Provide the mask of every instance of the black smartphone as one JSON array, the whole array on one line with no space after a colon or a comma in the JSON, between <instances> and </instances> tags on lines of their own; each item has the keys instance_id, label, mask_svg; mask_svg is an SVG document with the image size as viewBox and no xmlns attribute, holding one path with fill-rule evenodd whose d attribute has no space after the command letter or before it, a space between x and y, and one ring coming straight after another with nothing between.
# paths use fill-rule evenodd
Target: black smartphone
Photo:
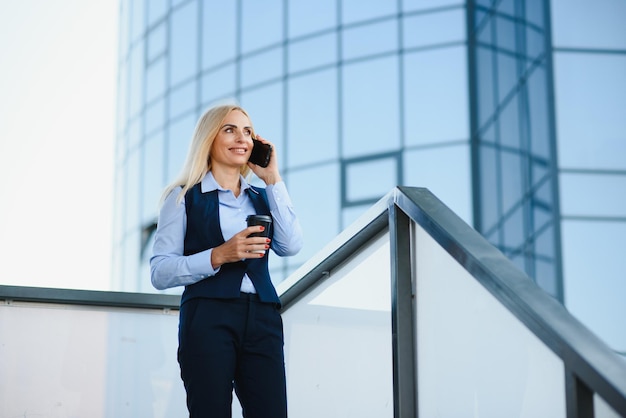
<instances>
[{"instance_id":1,"label":"black smartphone","mask_svg":"<svg viewBox=\"0 0 626 418\"><path fill-rule=\"evenodd\" d=\"M268 144L264 144L256 139L253 139L253 148L249 160L251 162L262 167L267 167L269 163L271 156L272 150L272 146Z\"/></svg>"}]
</instances>

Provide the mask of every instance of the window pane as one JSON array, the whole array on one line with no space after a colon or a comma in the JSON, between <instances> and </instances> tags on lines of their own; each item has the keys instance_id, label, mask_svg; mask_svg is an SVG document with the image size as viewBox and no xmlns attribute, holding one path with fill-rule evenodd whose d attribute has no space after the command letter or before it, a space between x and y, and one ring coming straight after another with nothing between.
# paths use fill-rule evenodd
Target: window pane
<instances>
[{"instance_id":1,"label":"window pane","mask_svg":"<svg viewBox=\"0 0 626 418\"><path fill-rule=\"evenodd\" d=\"M626 216L626 174L620 175L596 174L577 174L563 173L560 177L561 209L564 216L607 216L622 217Z\"/></svg>"},{"instance_id":2,"label":"window pane","mask_svg":"<svg viewBox=\"0 0 626 418\"><path fill-rule=\"evenodd\" d=\"M623 21L626 14L626 3L622 0L607 0L591 2L587 1L551 0L553 24L553 43L558 47L626 49L626 26ZM588 30L580 30L584 27Z\"/></svg>"},{"instance_id":3,"label":"window pane","mask_svg":"<svg viewBox=\"0 0 626 418\"><path fill-rule=\"evenodd\" d=\"M508 102L506 106L501 112L499 119L500 137L500 144L503 146L519 149L521 148L520 139L520 125L519 116L518 97L516 96Z\"/></svg>"},{"instance_id":4,"label":"window pane","mask_svg":"<svg viewBox=\"0 0 626 418\"><path fill-rule=\"evenodd\" d=\"M417 187L426 187L467 223L472 223L471 192L471 178L466 174L470 172L470 151L469 144L466 145L439 147L415 151L405 151L403 165L404 173L403 185Z\"/></svg>"},{"instance_id":5,"label":"window pane","mask_svg":"<svg viewBox=\"0 0 626 418\"><path fill-rule=\"evenodd\" d=\"M147 53L147 58L148 62L150 62L160 55L165 53L167 41L167 37L166 26L164 22L155 28L148 34Z\"/></svg>"},{"instance_id":6,"label":"window pane","mask_svg":"<svg viewBox=\"0 0 626 418\"><path fill-rule=\"evenodd\" d=\"M522 184L523 186L522 177L522 156L519 154L506 151L501 151L501 170L502 192L502 209L505 214L508 211L516 204L520 201L523 195Z\"/></svg>"},{"instance_id":7,"label":"window pane","mask_svg":"<svg viewBox=\"0 0 626 418\"><path fill-rule=\"evenodd\" d=\"M444 12L421 14L414 16L406 17L403 24L403 47L406 48L418 47L440 43L453 42L457 41L461 42L465 40L466 35L465 30L465 12L463 8L455 10Z\"/></svg>"},{"instance_id":8,"label":"window pane","mask_svg":"<svg viewBox=\"0 0 626 418\"><path fill-rule=\"evenodd\" d=\"M274 79L281 78L283 74L283 48L275 48L269 51L243 59L241 65L241 79L242 87L246 87Z\"/></svg>"},{"instance_id":9,"label":"window pane","mask_svg":"<svg viewBox=\"0 0 626 418\"><path fill-rule=\"evenodd\" d=\"M547 161L551 157L550 146L551 142L550 125L550 114L548 104L548 92L546 76L546 70L542 67L537 67L529 77L526 84L528 89L528 108L529 116L531 152L533 156L540 157ZM559 101L559 107L562 105Z\"/></svg>"},{"instance_id":10,"label":"window pane","mask_svg":"<svg viewBox=\"0 0 626 418\"><path fill-rule=\"evenodd\" d=\"M241 0L241 25L242 37L241 41L242 51L245 55L245 53L282 42L283 38L283 4L282 0L267 0L263 1L253 0Z\"/></svg>"},{"instance_id":11,"label":"window pane","mask_svg":"<svg viewBox=\"0 0 626 418\"><path fill-rule=\"evenodd\" d=\"M293 42L288 45L288 63L289 67L288 71L292 73L326 65L333 64L337 61L337 34L334 32L327 35L318 36L301 41Z\"/></svg>"},{"instance_id":12,"label":"window pane","mask_svg":"<svg viewBox=\"0 0 626 418\"><path fill-rule=\"evenodd\" d=\"M169 118L173 119L195 108L197 102L196 98L197 94L197 82L195 79L171 91L169 105Z\"/></svg>"},{"instance_id":13,"label":"window pane","mask_svg":"<svg viewBox=\"0 0 626 418\"><path fill-rule=\"evenodd\" d=\"M289 15L288 24L288 35L290 38L318 31L335 27L337 23L337 11L336 0L317 0L304 2L294 1L289 3L288 11Z\"/></svg>"},{"instance_id":14,"label":"window pane","mask_svg":"<svg viewBox=\"0 0 626 418\"><path fill-rule=\"evenodd\" d=\"M455 47L408 54L404 58L404 71L405 81L403 86L405 114L404 122L405 130L405 143L409 145L426 144L446 140L468 139L469 135L468 101L465 47Z\"/></svg>"},{"instance_id":15,"label":"window pane","mask_svg":"<svg viewBox=\"0 0 626 418\"><path fill-rule=\"evenodd\" d=\"M342 129L343 145L343 157L351 157L373 154L398 149L400 145L399 131L398 86L397 76L398 72L397 57L393 57L375 60L343 67L342 106L344 116ZM378 103L385 103L384 107L376 104Z\"/></svg>"},{"instance_id":16,"label":"window pane","mask_svg":"<svg viewBox=\"0 0 626 418\"><path fill-rule=\"evenodd\" d=\"M363 0L342 0L340 3L342 20L344 24L353 22L366 20L383 16L395 14L397 13L397 1Z\"/></svg>"},{"instance_id":17,"label":"window pane","mask_svg":"<svg viewBox=\"0 0 626 418\"><path fill-rule=\"evenodd\" d=\"M202 26L201 25L202 37L202 53L201 57L203 69L211 68L223 62L234 58L237 52L237 36L236 9L237 2L233 1L220 1L204 0L202 5L203 9Z\"/></svg>"},{"instance_id":18,"label":"window pane","mask_svg":"<svg viewBox=\"0 0 626 418\"><path fill-rule=\"evenodd\" d=\"M130 117L132 117L138 113L143 105L142 94L142 79L144 71L144 42L141 42L133 48L131 52L130 62L129 98L130 101L129 106Z\"/></svg>"},{"instance_id":19,"label":"window pane","mask_svg":"<svg viewBox=\"0 0 626 418\"><path fill-rule=\"evenodd\" d=\"M358 162L347 163L345 169L346 198L347 203L357 202L361 200L372 199L378 200L400 183L397 177L398 169L398 160L394 157L387 158L380 158Z\"/></svg>"},{"instance_id":20,"label":"window pane","mask_svg":"<svg viewBox=\"0 0 626 418\"><path fill-rule=\"evenodd\" d=\"M290 258L292 262L304 263L333 239L340 230L339 218L340 208L340 195L339 184L340 172L338 164L326 164L290 173L287 182L288 189L305 237L304 246L298 254ZM311 191L319 187L323 184L323 204L311 204Z\"/></svg>"},{"instance_id":21,"label":"window pane","mask_svg":"<svg viewBox=\"0 0 626 418\"><path fill-rule=\"evenodd\" d=\"M624 237L626 237L626 222L590 222L564 221L562 225L563 264L564 276L568 278L565 282L565 307L613 349L619 351L626 351L626 334L623 330L624 326L623 321L616 318L626 318L626 305L623 300L626 293L626 281L623 276L626 269L626 257L624 257Z\"/></svg>"},{"instance_id":22,"label":"window pane","mask_svg":"<svg viewBox=\"0 0 626 418\"><path fill-rule=\"evenodd\" d=\"M496 53L496 56L498 68L498 89L499 103L501 104L504 100L517 86L518 81L517 72L517 61L513 56L503 53Z\"/></svg>"},{"instance_id":23,"label":"window pane","mask_svg":"<svg viewBox=\"0 0 626 418\"><path fill-rule=\"evenodd\" d=\"M497 161L497 155L495 149L489 146L480 146L480 189L481 195L480 202L481 208L480 213L482 226L481 228L483 233L495 226L499 218L498 205L499 197Z\"/></svg>"},{"instance_id":24,"label":"window pane","mask_svg":"<svg viewBox=\"0 0 626 418\"><path fill-rule=\"evenodd\" d=\"M512 251L519 251L524 243L524 221L522 208L520 207L515 210L504 222L503 228L504 230L504 243L505 251L508 253ZM521 270L524 270L523 266Z\"/></svg>"},{"instance_id":25,"label":"window pane","mask_svg":"<svg viewBox=\"0 0 626 418\"><path fill-rule=\"evenodd\" d=\"M147 135L158 129L162 128L166 117L165 110L165 104L164 99L159 99L152 104L146 109L145 116L145 131Z\"/></svg>"},{"instance_id":26,"label":"window pane","mask_svg":"<svg viewBox=\"0 0 626 418\"><path fill-rule=\"evenodd\" d=\"M167 160L167 176L168 182L173 180L181 170L186 157L196 123L195 113L170 124L168 131L168 145L166 158Z\"/></svg>"},{"instance_id":27,"label":"window pane","mask_svg":"<svg viewBox=\"0 0 626 418\"><path fill-rule=\"evenodd\" d=\"M288 167L295 167L337 159L339 147L337 137L338 133L337 112L337 71L333 69L325 71L291 79L288 85L288 140L287 159Z\"/></svg>"},{"instance_id":28,"label":"window pane","mask_svg":"<svg viewBox=\"0 0 626 418\"><path fill-rule=\"evenodd\" d=\"M612 55L567 54L560 53L555 56L555 87L557 107L557 125L560 165L564 167L592 168L601 166L605 169L626 169L626 112L626 56Z\"/></svg>"},{"instance_id":29,"label":"window pane","mask_svg":"<svg viewBox=\"0 0 626 418\"><path fill-rule=\"evenodd\" d=\"M167 6L168 0L151 0L147 2L148 16L148 26L153 24L164 16L167 11Z\"/></svg>"},{"instance_id":30,"label":"window pane","mask_svg":"<svg viewBox=\"0 0 626 418\"><path fill-rule=\"evenodd\" d=\"M152 102L156 98L160 97L164 94L166 87L166 72L165 65L166 61L165 58L160 58L148 67L146 73L146 99L148 103Z\"/></svg>"},{"instance_id":31,"label":"window pane","mask_svg":"<svg viewBox=\"0 0 626 418\"><path fill-rule=\"evenodd\" d=\"M494 88L493 57L494 53L489 49L478 46L476 54L477 70L478 110L479 115L478 120L481 127L492 117L495 109L494 102Z\"/></svg>"},{"instance_id":32,"label":"window pane","mask_svg":"<svg viewBox=\"0 0 626 418\"><path fill-rule=\"evenodd\" d=\"M403 11L407 12L417 10L423 10L432 8L436 8L444 6L459 5L464 7L465 3L464 1L454 0L402 0L402 7Z\"/></svg>"},{"instance_id":33,"label":"window pane","mask_svg":"<svg viewBox=\"0 0 626 418\"><path fill-rule=\"evenodd\" d=\"M215 100L233 95L236 89L236 70L235 65L227 65L209 73L202 77L202 102L205 106L209 103Z\"/></svg>"},{"instance_id":34,"label":"window pane","mask_svg":"<svg viewBox=\"0 0 626 418\"><path fill-rule=\"evenodd\" d=\"M383 22L362 26L344 30L342 39L343 43L342 45L343 59L347 60L375 54L387 52L398 49L398 37L397 20L389 20Z\"/></svg>"},{"instance_id":35,"label":"window pane","mask_svg":"<svg viewBox=\"0 0 626 418\"><path fill-rule=\"evenodd\" d=\"M185 79L195 74L198 68L198 55L197 50L198 44L197 17L197 2L194 1L173 12L171 16L171 30L170 61L170 86L175 85Z\"/></svg>"},{"instance_id":36,"label":"window pane","mask_svg":"<svg viewBox=\"0 0 626 418\"><path fill-rule=\"evenodd\" d=\"M152 137L147 139L145 143L142 155L143 160L142 191L142 219L141 223L145 226L149 222L153 220L158 211L159 200L164 187L164 157L163 153L164 149L164 137L163 132L158 132Z\"/></svg>"}]
</instances>

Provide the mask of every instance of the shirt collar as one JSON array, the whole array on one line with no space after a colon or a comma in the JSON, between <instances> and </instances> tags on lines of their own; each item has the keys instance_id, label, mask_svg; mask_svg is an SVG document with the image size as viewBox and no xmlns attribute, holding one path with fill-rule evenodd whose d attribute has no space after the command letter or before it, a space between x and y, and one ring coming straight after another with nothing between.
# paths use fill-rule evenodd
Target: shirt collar
<instances>
[{"instance_id":1,"label":"shirt collar","mask_svg":"<svg viewBox=\"0 0 626 418\"><path fill-rule=\"evenodd\" d=\"M221 191L226 191L226 189L222 188L217 182L214 177L210 170L207 175L205 175L201 182L201 189L202 193L204 193L216 190ZM242 192L250 188L250 186L243 176L240 174L241 190Z\"/></svg>"}]
</instances>

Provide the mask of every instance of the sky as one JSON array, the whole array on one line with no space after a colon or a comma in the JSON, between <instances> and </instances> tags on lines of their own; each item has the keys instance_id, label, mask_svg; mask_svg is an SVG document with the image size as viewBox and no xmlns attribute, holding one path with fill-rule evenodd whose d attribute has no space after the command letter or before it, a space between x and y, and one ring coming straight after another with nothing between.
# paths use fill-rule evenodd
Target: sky
<instances>
[{"instance_id":1,"label":"sky","mask_svg":"<svg viewBox=\"0 0 626 418\"><path fill-rule=\"evenodd\" d=\"M0 183L0 251L1 269L0 285L10 285L101 290L110 290L112 220L117 64L117 1L53 0L0 0Z\"/></svg>"}]
</instances>

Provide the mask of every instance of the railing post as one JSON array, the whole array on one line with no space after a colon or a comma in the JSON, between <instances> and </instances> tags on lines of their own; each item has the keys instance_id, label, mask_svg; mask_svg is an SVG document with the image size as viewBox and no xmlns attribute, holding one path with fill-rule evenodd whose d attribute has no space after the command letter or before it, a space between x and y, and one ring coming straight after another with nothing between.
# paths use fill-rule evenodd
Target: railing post
<instances>
[{"instance_id":1,"label":"railing post","mask_svg":"<svg viewBox=\"0 0 626 418\"><path fill-rule=\"evenodd\" d=\"M411 230L410 218L390 200L389 207L389 221L391 260L392 335L393 361L393 382L394 418L413 418L418 416L417 405L417 391L416 358L414 325L415 315L412 279Z\"/></svg>"},{"instance_id":2,"label":"railing post","mask_svg":"<svg viewBox=\"0 0 626 418\"><path fill-rule=\"evenodd\" d=\"M593 392L570 370L565 370L565 381L567 418L594 418Z\"/></svg>"}]
</instances>

